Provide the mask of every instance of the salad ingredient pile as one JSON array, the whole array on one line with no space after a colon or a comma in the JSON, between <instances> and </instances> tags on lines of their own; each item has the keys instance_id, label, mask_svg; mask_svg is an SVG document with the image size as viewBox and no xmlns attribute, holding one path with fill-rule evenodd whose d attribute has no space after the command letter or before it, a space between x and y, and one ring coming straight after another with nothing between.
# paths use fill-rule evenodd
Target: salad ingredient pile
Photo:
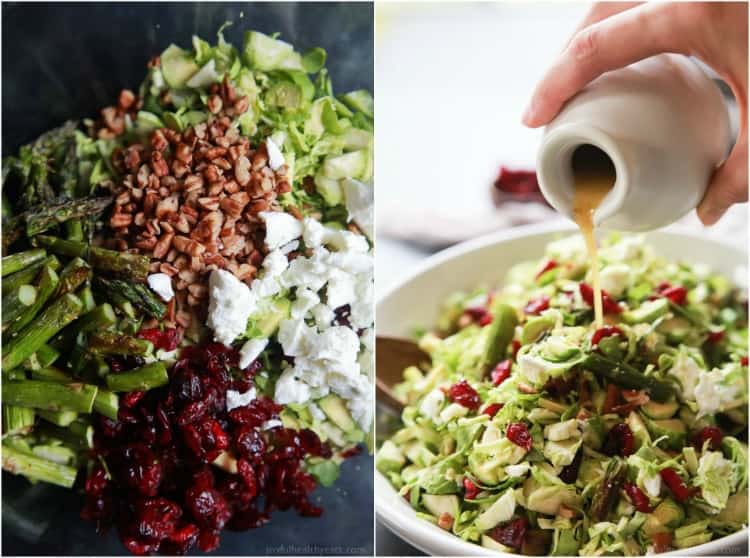
<instances>
[{"instance_id":1,"label":"salad ingredient pile","mask_svg":"<svg viewBox=\"0 0 750 558\"><path fill-rule=\"evenodd\" d=\"M594 323L591 272L582 236L564 238L548 244L544 259L513 266L502 288L455 294L445 305L436 329L421 336L420 346L432 356L430 368L408 367L395 391L407 404L402 415L403 427L381 444L375 463L422 518L462 538L499 551L533 555L638 555L692 547L739 530L747 523L747 294L704 266L669 262L658 256L640 237L611 235L599 248L604 318L601 328Z\"/></svg>"},{"instance_id":2,"label":"salad ingredient pile","mask_svg":"<svg viewBox=\"0 0 750 558\"><path fill-rule=\"evenodd\" d=\"M248 30L241 50L226 42L220 29L216 45L194 36L191 50L172 45L148 63L148 75L136 93L123 89L116 105L102 109L99 119L65 123L3 161L3 469L30 479L84 490L83 516L102 530L115 526L123 545L135 554L185 554L195 547L208 552L218 547L222 529L245 530L266 524L274 510L292 508L309 517L322 514L309 495L317 484L332 486L343 460L357 453L370 436L372 419L372 97L364 90L334 96L322 48L301 53L276 37Z\"/></svg>"}]
</instances>

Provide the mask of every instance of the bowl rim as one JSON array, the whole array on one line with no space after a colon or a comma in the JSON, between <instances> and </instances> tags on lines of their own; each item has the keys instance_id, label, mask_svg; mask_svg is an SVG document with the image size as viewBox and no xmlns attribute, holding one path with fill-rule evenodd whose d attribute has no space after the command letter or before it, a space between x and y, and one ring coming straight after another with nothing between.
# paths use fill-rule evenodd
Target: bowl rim
<instances>
[{"instance_id":1,"label":"bowl rim","mask_svg":"<svg viewBox=\"0 0 750 558\"><path fill-rule=\"evenodd\" d=\"M389 500L398 496L389 481L376 468L375 473L375 497L376 519L397 536L425 553L434 555L436 549L443 550L442 555L463 556L494 555L499 556L519 556L515 554L501 553L461 539L426 521L418 519L413 510L406 506L393 506ZM510 229L504 229L462 242L429 256L394 281L390 286L376 297L376 334L377 330L377 309L401 288L442 263L495 244L510 242L529 236L578 231L577 227L569 222L552 222L518 226ZM730 546L739 546L748 541L748 526L739 531L709 542L686 549L672 551L659 556L712 555ZM748 253L746 249L719 237L708 237L696 230L677 225L652 232L712 242L743 257L743 264L747 265ZM436 543L432 546L426 542L431 540Z\"/></svg>"}]
</instances>

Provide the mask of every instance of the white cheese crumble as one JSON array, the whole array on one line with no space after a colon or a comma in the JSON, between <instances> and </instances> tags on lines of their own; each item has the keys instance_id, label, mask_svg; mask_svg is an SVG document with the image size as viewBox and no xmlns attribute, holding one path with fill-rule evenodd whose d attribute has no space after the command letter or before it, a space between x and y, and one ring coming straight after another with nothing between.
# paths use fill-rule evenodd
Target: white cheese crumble
<instances>
[{"instance_id":1,"label":"white cheese crumble","mask_svg":"<svg viewBox=\"0 0 750 558\"><path fill-rule=\"evenodd\" d=\"M226 399L227 411L230 411L236 408L246 406L258 396L255 388L251 387L249 390L243 393L233 390L228 390L226 393Z\"/></svg>"},{"instance_id":2,"label":"white cheese crumble","mask_svg":"<svg viewBox=\"0 0 750 558\"><path fill-rule=\"evenodd\" d=\"M344 179L342 183L347 211L350 217L365 234L367 237L372 239L374 235L373 184L365 184L353 179Z\"/></svg>"},{"instance_id":3,"label":"white cheese crumble","mask_svg":"<svg viewBox=\"0 0 750 558\"><path fill-rule=\"evenodd\" d=\"M644 474L643 479L642 479L645 490L649 497L656 498L660 495L661 487L661 477L657 474Z\"/></svg>"},{"instance_id":4,"label":"white cheese crumble","mask_svg":"<svg viewBox=\"0 0 750 558\"><path fill-rule=\"evenodd\" d=\"M435 422L438 422L440 410L445 398L444 393L439 389L434 389L425 396L422 401L419 408L421 413L422 414L430 418Z\"/></svg>"},{"instance_id":5,"label":"white cheese crumble","mask_svg":"<svg viewBox=\"0 0 750 558\"><path fill-rule=\"evenodd\" d=\"M602 269L600 276L601 288L609 294L615 297L620 297L628 286L630 281L630 268L627 264L610 264Z\"/></svg>"},{"instance_id":6,"label":"white cheese crumble","mask_svg":"<svg viewBox=\"0 0 750 558\"><path fill-rule=\"evenodd\" d=\"M164 302L170 302L174 297L174 292L172 286L171 278L169 275L162 273L158 273L147 276L147 282L151 290L155 292Z\"/></svg>"},{"instance_id":7,"label":"white cheese crumble","mask_svg":"<svg viewBox=\"0 0 750 558\"><path fill-rule=\"evenodd\" d=\"M283 155L280 149L270 137L266 139L266 149L268 153L269 161L269 167L274 171L278 170L281 166L285 164L285 160Z\"/></svg>"},{"instance_id":8,"label":"white cheese crumble","mask_svg":"<svg viewBox=\"0 0 750 558\"><path fill-rule=\"evenodd\" d=\"M740 386L735 383L724 383L726 376L734 371L735 363L730 363L722 368L715 368L710 371L702 371L699 379L694 391L695 399L698 406L698 418L708 415L714 414L723 410L727 404L733 402L736 397Z\"/></svg>"},{"instance_id":9,"label":"white cheese crumble","mask_svg":"<svg viewBox=\"0 0 750 558\"><path fill-rule=\"evenodd\" d=\"M677 378L682 388L679 395L685 400L693 400L695 397L695 391L699 378L700 373L703 369L684 351L680 351L675 360L674 365L669 369L669 374Z\"/></svg>"},{"instance_id":10,"label":"white cheese crumble","mask_svg":"<svg viewBox=\"0 0 750 558\"><path fill-rule=\"evenodd\" d=\"M257 299L248 286L235 277L231 272L223 270L213 270L209 278L209 303L207 324L214 332L214 340L228 346L241 334L246 331L249 316L255 308Z\"/></svg>"},{"instance_id":11,"label":"white cheese crumble","mask_svg":"<svg viewBox=\"0 0 750 558\"><path fill-rule=\"evenodd\" d=\"M247 368L252 362L256 360L269 343L268 339L263 339L253 338L246 341L240 350L239 359L239 365L240 369Z\"/></svg>"},{"instance_id":12,"label":"white cheese crumble","mask_svg":"<svg viewBox=\"0 0 750 558\"><path fill-rule=\"evenodd\" d=\"M289 318L280 323L277 338L286 356L294 357L294 364L284 370L276 384L275 401L280 404L306 403L332 392L343 398L353 418L363 429L368 430L372 419L372 378L374 368L372 346L360 350L366 336L361 341L357 332L371 328L374 320L373 309L374 292L372 276L373 260L369 244L363 236L348 231L326 227L310 217L301 222L286 214L277 212L266 212L261 214L266 223L266 243L271 250L264 260L262 273L251 285L252 294L260 299L281 293L294 292ZM286 253L292 245L296 249L300 236L312 254L308 256L300 255L289 262ZM335 309L347 305L350 309L349 326L333 325Z\"/></svg>"},{"instance_id":13,"label":"white cheese crumble","mask_svg":"<svg viewBox=\"0 0 750 558\"><path fill-rule=\"evenodd\" d=\"M259 214L266 224L266 233L265 242L269 249L273 250L287 244L302 235L302 223L290 214L278 211L271 211L269 212L260 212Z\"/></svg>"}]
</instances>

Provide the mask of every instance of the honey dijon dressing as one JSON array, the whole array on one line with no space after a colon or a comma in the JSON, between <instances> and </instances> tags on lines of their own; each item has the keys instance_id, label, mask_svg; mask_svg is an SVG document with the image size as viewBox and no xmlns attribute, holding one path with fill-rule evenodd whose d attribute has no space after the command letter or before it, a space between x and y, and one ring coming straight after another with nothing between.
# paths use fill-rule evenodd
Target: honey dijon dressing
<instances>
[{"instance_id":1,"label":"honey dijon dressing","mask_svg":"<svg viewBox=\"0 0 750 558\"><path fill-rule=\"evenodd\" d=\"M614 184L616 176L614 165L608 156L601 150L591 145L582 145L574 152L572 160L573 177L575 189L573 204L573 217L585 240L591 266L591 272L594 295L595 322L597 327L603 327L603 311L596 242L594 232L593 214L604 198L609 192Z\"/></svg>"}]
</instances>

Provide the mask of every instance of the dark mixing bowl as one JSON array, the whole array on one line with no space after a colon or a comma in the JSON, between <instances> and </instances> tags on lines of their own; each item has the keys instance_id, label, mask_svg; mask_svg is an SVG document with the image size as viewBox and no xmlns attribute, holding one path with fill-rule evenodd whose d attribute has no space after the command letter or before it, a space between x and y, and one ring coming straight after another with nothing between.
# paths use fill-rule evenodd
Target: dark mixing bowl
<instances>
[{"instance_id":1,"label":"dark mixing bowl","mask_svg":"<svg viewBox=\"0 0 750 558\"><path fill-rule=\"evenodd\" d=\"M67 119L94 116L98 109L113 103L121 87L136 89L145 74L145 63L172 42L188 47L193 33L213 42L217 28L228 19L235 23L225 31L226 39L239 46L245 29L255 29L268 33L279 31L283 38L302 50L319 45L328 52L328 65L336 92L373 87L373 8L371 3L78 3L33 4L2 3L2 154L14 153L19 146ZM224 532L218 555L373 555L373 461L366 453L345 462L340 478L333 488L318 488L312 500L326 509L320 519L301 518L293 512L277 512L269 524L258 530L238 533ZM78 493L44 484L32 485L25 479L2 473L2 555L116 555L127 554L113 531L101 537L95 533L94 526L79 519L81 499Z\"/></svg>"}]
</instances>

